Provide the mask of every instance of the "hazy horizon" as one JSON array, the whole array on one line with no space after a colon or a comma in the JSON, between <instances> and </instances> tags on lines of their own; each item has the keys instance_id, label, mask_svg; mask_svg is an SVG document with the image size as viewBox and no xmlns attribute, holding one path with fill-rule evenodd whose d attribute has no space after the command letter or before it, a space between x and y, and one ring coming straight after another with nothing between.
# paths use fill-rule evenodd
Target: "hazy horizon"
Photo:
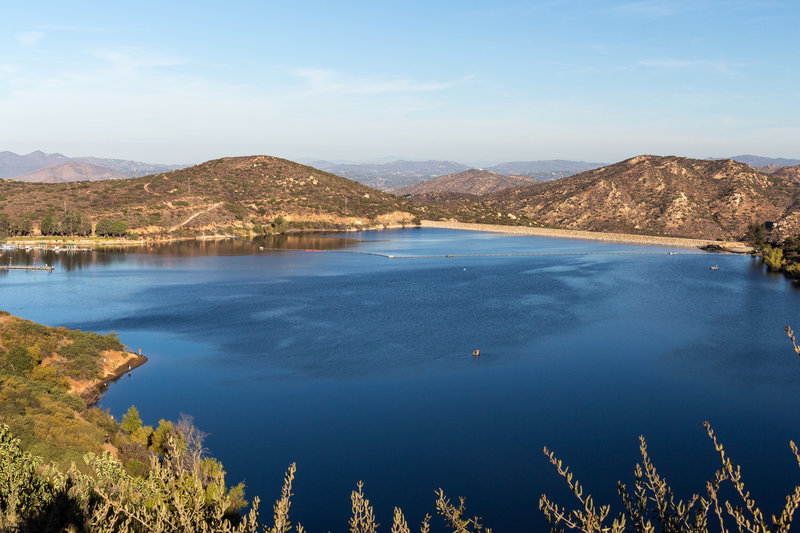
<instances>
[{"instance_id":1,"label":"hazy horizon","mask_svg":"<svg viewBox=\"0 0 800 533\"><path fill-rule=\"evenodd\" d=\"M520 162L555 161L560 160L573 162L594 163L609 165L623 160L588 161L574 158L521 159L512 159L503 161L497 160L447 160L440 158L415 158L395 156L382 156L363 160L327 159L311 157L284 158L306 165L313 166L314 162L323 161L339 165L375 165L391 163L399 161L421 162L430 161L450 161L468 166L472 168L488 168L505 163ZM58 153L72 159L77 159L85 157L100 157L106 159L125 159L120 157L108 156L98 156L90 154L66 154L57 151L33 150L22 153L10 150L0 149L0 152L9 151L21 156L25 156L37 152L48 154L54 154ZM777 157L761 154L733 154L729 155L701 157L697 159L725 159L744 156L753 156L771 159L785 159L798 160L798 157ZM150 164L177 165L185 165L189 166L203 163L209 160L200 161L139 161ZM281 157L274 154L230 154L222 157L244 157L258 155L267 155ZM636 154L629 157L644 155L673 156L686 157L682 154Z\"/></svg>"},{"instance_id":2,"label":"hazy horizon","mask_svg":"<svg viewBox=\"0 0 800 533\"><path fill-rule=\"evenodd\" d=\"M269 154L295 160L312 158L365 161L393 154L411 160L500 161L560 159L611 162L642 154L677 155L702 158L746 154L797 159L800 142L799 70L794 55L800 44L795 27L800 17L800 4L789 1L646 0L592 2L448 2L391 4L360 2L338 5L310 1L285 5L157 3L148 1L126 6L97 2L69 6L55 2L4 5L0 37L0 149L23 153L36 150L163 163L193 163L230 155Z\"/></svg>"}]
</instances>

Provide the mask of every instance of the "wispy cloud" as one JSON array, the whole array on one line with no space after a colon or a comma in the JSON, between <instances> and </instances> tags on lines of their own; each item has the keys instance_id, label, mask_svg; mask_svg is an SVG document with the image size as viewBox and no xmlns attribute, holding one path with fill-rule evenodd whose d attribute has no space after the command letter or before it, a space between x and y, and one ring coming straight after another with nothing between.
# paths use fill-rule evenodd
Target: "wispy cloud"
<instances>
[{"instance_id":1,"label":"wispy cloud","mask_svg":"<svg viewBox=\"0 0 800 533\"><path fill-rule=\"evenodd\" d=\"M25 46L32 46L36 44L45 37L44 33L40 31L25 31L16 33L15 37L19 43Z\"/></svg>"},{"instance_id":2,"label":"wispy cloud","mask_svg":"<svg viewBox=\"0 0 800 533\"><path fill-rule=\"evenodd\" d=\"M459 79L446 81L420 81L405 79L387 79L368 77L348 77L334 70L313 68L300 68L292 71L293 75L303 80L305 84L312 93L329 93L333 92L360 95L375 95L393 93L419 93L445 90L468 82L474 76L470 75Z\"/></svg>"},{"instance_id":3,"label":"wispy cloud","mask_svg":"<svg viewBox=\"0 0 800 533\"><path fill-rule=\"evenodd\" d=\"M19 69L17 66L9 64L0 64L0 80L10 79L13 75L19 71Z\"/></svg>"}]
</instances>

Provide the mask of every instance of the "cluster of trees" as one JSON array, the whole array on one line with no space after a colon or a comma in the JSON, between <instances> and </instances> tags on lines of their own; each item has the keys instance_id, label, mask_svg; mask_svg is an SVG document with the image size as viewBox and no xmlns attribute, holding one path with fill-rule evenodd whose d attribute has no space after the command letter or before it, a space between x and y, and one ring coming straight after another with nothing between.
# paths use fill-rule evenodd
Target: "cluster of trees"
<instances>
[{"instance_id":1,"label":"cluster of trees","mask_svg":"<svg viewBox=\"0 0 800 533\"><path fill-rule=\"evenodd\" d=\"M755 221L750 224L744 240L760 251L761 260L771 272L783 272L786 276L800 281L800 236L789 237L779 242L768 242L765 223L759 221Z\"/></svg>"},{"instance_id":2,"label":"cluster of trees","mask_svg":"<svg viewBox=\"0 0 800 533\"><path fill-rule=\"evenodd\" d=\"M40 225L41 234L47 236L87 236L92 234L92 225L90 220L78 211L67 210L60 217L48 212L42 219ZM30 219L19 217L12 217L5 213L0 213L0 238L31 235L34 227ZM101 236L122 237L128 234L128 226L125 221L106 219L102 219L96 223L95 234Z\"/></svg>"},{"instance_id":3,"label":"cluster of trees","mask_svg":"<svg viewBox=\"0 0 800 533\"><path fill-rule=\"evenodd\" d=\"M21 236L30 235L32 230L32 224L30 220L18 217L12 217L5 213L0 213L0 237L3 238L10 236Z\"/></svg>"},{"instance_id":4,"label":"cluster of trees","mask_svg":"<svg viewBox=\"0 0 800 533\"><path fill-rule=\"evenodd\" d=\"M122 221L114 221L107 219L102 219L95 225L95 234L99 236L106 236L121 237L128 234L128 226L126 222Z\"/></svg>"},{"instance_id":5,"label":"cluster of trees","mask_svg":"<svg viewBox=\"0 0 800 533\"><path fill-rule=\"evenodd\" d=\"M79 212L71 210L67 210L60 217L56 218L50 213L46 214L42 220L40 226L41 235L69 236L86 236L90 235L92 230L90 221Z\"/></svg>"},{"instance_id":6,"label":"cluster of trees","mask_svg":"<svg viewBox=\"0 0 800 533\"><path fill-rule=\"evenodd\" d=\"M790 237L779 243L769 244L764 245L761 251L762 260L769 270L777 272L783 272L786 276L800 281L800 236Z\"/></svg>"},{"instance_id":7,"label":"cluster of trees","mask_svg":"<svg viewBox=\"0 0 800 533\"><path fill-rule=\"evenodd\" d=\"M285 233L289 226L289 222L279 215L270 225L262 225L258 223L253 223L253 232L257 235L268 235Z\"/></svg>"}]
</instances>

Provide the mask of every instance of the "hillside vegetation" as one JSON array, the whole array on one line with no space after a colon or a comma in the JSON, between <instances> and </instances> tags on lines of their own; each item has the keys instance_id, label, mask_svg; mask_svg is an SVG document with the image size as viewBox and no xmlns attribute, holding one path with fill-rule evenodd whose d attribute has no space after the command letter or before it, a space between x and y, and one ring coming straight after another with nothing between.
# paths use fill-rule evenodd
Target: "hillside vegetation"
<instances>
[{"instance_id":1,"label":"hillside vegetation","mask_svg":"<svg viewBox=\"0 0 800 533\"><path fill-rule=\"evenodd\" d=\"M269 156L223 158L176 171L137 178L97 182L42 184L0 181L0 235L126 235L157 238L199 235L253 235L312 229L340 230L413 224L424 218L431 220L448 219L471 222L726 240L741 240L753 223L765 224L768 242L779 242L800 232L800 179L794 166L768 174L732 160L701 160L678 157L641 156L565 178L519 187L526 178L506 176L478 170L440 177L413 189L410 197L392 195L311 167ZM494 190L515 185L512 189Z\"/></svg>"},{"instance_id":2,"label":"hillside vegetation","mask_svg":"<svg viewBox=\"0 0 800 533\"><path fill-rule=\"evenodd\" d=\"M640 156L625 161L558 180L471 198L463 196L430 196L417 198L452 214L455 218L486 223L525 224L584 230L734 240L742 239L753 222L766 223L770 239L779 240L800 232L800 184L792 176L782 173L766 174L744 164L729 160L701 160L678 157Z\"/></svg>"},{"instance_id":3,"label":"hillside vegetation","mask_svg":"<svg viewBox=\"0 0 800 533\"><path fill-rule=\"evenodd\" d=\"M34 233L48 214L56 218L70 212L80 215L85 223L94 224L103 219L125 223L130 232L140 235L174 235L240 231L259 231L277 223L287 227L335 229L343 226L365 227L380 225L410 223L416 214L412 205L393 196L340 177L283 159L267 156L252 156L219 159L176 171L136 178L105 181L56 184L34 184L5 180L0 182L0 213L31 222Z\"/></svg>"},{"instance_id":4,"label":"hillside vegetation","mask_svg":"<svg viewBox=\"0 0 800 533\"><path fill-rule=\"evenodd\" d=\"M92 397L89 385L99 382L106 376L104 363L125 351L116 335L100 335L93 333L44 326L0 312L0 409L0 420L7 424L27 449L49 461L67 465L78 460L88 451L98 452L102 450L106 434L114 433L115 423L108 415L96 409L87 410L87 401Z\"/></svg>"},{"instance_id":5,"label":"hillside vegetation","mask_svg":"<svg viewBox=\"0 0 800 533\"><path fill-rule=\"evenodd\" d=\"M490 198L489 202L557 226L568 228L635 233L640 232L677 236L731 239L742 238L752 220L769 221L778 224L790 214L800 192L796 184L758 171L744 164L730 160L708 161L676 157L641 156L612 165L553 182L496 194Z\"/></svg>"}]
</instances>

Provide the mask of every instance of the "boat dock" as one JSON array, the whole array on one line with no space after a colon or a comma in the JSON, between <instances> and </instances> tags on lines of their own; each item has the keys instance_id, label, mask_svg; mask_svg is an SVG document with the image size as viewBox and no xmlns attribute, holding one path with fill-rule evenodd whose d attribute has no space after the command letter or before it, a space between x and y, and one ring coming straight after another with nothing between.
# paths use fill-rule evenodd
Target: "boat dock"
<instances>
[{"instance_id":1,"label":"boat dock","mask_svg":"<svg viewBox=\"0 0 800 533\"><path fill-rule=\"evenodd\" d=\"M45 266L14 265L13 265L0 265L0 271L20 270L31 271L46 271L51 272L54 270L54 266L45 265Z\"/></svg>"}]
</instances>

